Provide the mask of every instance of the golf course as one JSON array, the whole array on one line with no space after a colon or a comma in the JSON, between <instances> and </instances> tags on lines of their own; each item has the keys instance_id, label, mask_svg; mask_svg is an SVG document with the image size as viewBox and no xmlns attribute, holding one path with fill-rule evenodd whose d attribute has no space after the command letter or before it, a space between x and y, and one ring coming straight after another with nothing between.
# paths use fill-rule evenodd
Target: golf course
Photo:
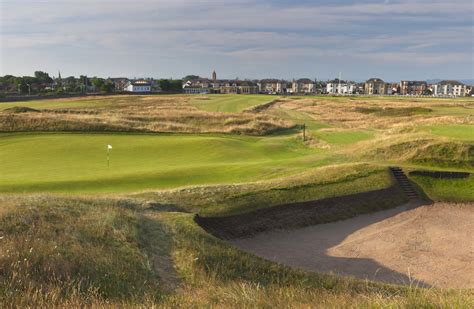
<instances>
[{"instance_id":1,"label":"golf course","mask_svg":"<svg viewBox=\"0 0 474 309\"><path fill-rule=\"evenodd\" d=\"M0 305L79 307L83 306L208 307L437 307L468 308L474 306L473 255L463 244L472 243L474 204L474 98L393 97L236 95L176 95L112 95L0 103ZM396 247L387 245L397 239Z\"/></svg>"}]
</instances>

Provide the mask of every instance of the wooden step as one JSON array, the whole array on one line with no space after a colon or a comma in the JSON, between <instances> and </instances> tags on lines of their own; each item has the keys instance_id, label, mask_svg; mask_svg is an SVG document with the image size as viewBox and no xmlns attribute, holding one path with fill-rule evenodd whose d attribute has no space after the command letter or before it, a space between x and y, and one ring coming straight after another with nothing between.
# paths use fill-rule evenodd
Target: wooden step
<instances>
[{"instance_id":1,"label":"wooden step","mask_svg":"<svg viewBox=\"0 0 474 309\"><path fill-rule=\"evenodd\" d=\"M414 188L409 179L401 168L397 167L391 167L389 168L400 187L403 191L406 196L410 199L419 199L420 197L418 193Z\"/></svg>"}]
</instances>

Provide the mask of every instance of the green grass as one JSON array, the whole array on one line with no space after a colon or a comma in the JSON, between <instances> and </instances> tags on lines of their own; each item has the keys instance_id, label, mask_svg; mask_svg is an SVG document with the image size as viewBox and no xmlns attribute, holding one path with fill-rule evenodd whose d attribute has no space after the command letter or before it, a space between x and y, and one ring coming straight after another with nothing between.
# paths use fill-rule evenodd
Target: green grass
<instances>
[{"instance_id":1,"label":"green grass","mask_svg":"<svg viewBox=\"0 0 474 309\"><path fill-rule=\"evenodd\" d=\"M450 179L443 179L417 175L409 177L416 182L431 199L435 201L462 202L474 202L474 178L472 175L468 178Z\"/></svg>"},{"instance_id":2,"label":"green grass","mask_svg":"<svg viewBox=\"0 0 474 309\"><path fill-rule=\"evenodd\" d=\"M352 144L361 141L370 139L375 135L371 132L366 131L350 130L344 131L319 131L313 134L317 137L331 144L339 144L343 145Z\"/></svg>"},{"instance_id":3,"label":"green grass","mask_svg":"<svg viewBox=\"0 0 474 309\"><path fill-rule=\"evenodd\" d=\"M456 105L454 106L435 106L431 107L434 113L441 115L466 115L466 116L470 115L474 115L474 108L469 108Z\"/></svg>"},{"instance_id":4,"label":"green grass","mask_svg":"<svg viewBox=\"0 0 474 309\"><path fill-rule=\"evenodd\" d=\"M267 179L299 172L310 166L317 166L318 161L325 159L325 152L309 150L303 143L293 136L256 137L207 135L140 135L118 134L0 134L0 157L1 163L0 192L66 192L70 193L119 192L128 192L149 189L167 188L191 185L254 181L260 179ZM106 144L114 145L110 157L110 169L106 166Z\"/></svg>"},{"instance_id":5,"label":"green grass","mask_svg":"<svg viewBox=\"0 0 474 309\"><path fill-rule=\"evenodd\" d=\"M433 134L440 136L447 137L459 140L468 141L474 141L474 125L464 124L453 125L440 125L430 126L426 128Z\"/></svg>"},{"instance_id":6,"label":"green grass","mask_svg":"<svg viewBox=\"0 0 474 309\"><path fill-rule=\"evenodd\" d=\"M0 111L14 107L19 106L23 107L27 107L37 109L49 109L82 108L97 107L106 106L112 103L110 100L104 99L96 99L80 99L60 100L56 99L48 100L36 100L30 101L16 102L0 103Z\"/></svg>"},{"instance_id":7,"label":"green grass","mask_svg":"<svg viewBox=\"0 0 474 309\"><path fill-rule=\"evenodd\" d=\"M228 185L222 185L191 187L184 190L168 190L135 194L130 197L144 199L157 204L158 209L165 209L171 205L175 209L197 213L206 216L216 216L231 215L249 212L259 209L284 204L321 199L358 193L386 188L392 186L392 179L387 169L366 164L342 165L311 169L293 176L251 183Z\"/></svg>"},{"instance_id":8,"label":"green grass","mask_svg":"<svg viewBox=\"0 0 474 309\"><path fill-rule=\"evenodd\" d=\"M240 112L248 108L267 103L279 98L277 96L265 95L207 95L205 96L197 96L192 98L192 104L202 110L212 112L226 112L233 113Z\"/></svg>"}]
</instances>

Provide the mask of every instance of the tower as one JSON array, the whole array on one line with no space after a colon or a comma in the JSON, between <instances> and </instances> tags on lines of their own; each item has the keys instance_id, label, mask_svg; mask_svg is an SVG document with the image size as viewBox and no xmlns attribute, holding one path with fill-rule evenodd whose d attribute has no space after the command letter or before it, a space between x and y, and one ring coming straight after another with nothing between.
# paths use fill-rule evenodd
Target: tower
<instances>
[{"instance_id":1,"label":"tower","mask_svg":"<svg viewBox=\"0 0 474 309\"><path fill-rule=\"evenodd\" d=\"M212 74L212 80L215 82L217 79L217 75L215 71L215 69Z\"/></svg>"}]
</instances>

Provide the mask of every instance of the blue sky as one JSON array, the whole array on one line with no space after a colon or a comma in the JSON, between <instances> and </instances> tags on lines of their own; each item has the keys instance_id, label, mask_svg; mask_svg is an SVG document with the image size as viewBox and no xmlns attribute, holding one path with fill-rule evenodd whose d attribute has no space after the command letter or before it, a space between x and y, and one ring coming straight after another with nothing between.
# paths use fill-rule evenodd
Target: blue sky
<instances>
[{"instance_id":1,"label":"blue sky","mask_svg":"<svg viewBox=\"0 0 474 309\"><path fill-rule=\"evenodd\" d=\"M273 77L290 79L301 77L324 79L336 77L342 71L342 78L362 80L372 77L380 77L386 80L442 78L472 79L474 74L473 46L474 42L474 5L472 0L365 0L361 1L327 0L262 0L258 1L248 0L153 0L127 1L115 0L0 0L1 19L0 24L0 74L30 75L36 70L44 70L56 76L59 69L63 76L86 74L90 76L163 77L179 78L191 73L209 77L214 68L220 78L258 78Z\"/></svg>"}]
</instances>

